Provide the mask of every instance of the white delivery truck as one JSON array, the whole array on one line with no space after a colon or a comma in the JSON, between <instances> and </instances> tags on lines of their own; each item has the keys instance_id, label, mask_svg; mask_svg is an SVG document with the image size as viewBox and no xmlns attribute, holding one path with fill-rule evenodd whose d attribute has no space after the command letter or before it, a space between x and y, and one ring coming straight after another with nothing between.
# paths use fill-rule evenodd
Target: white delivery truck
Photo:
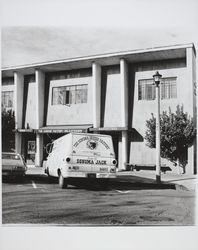
<instances>
[{"instance_id":1,"label":"white delivery truck","mask_svg":"<svg viewBox=\"0 0 198 250\"><path fill-rule=\"evenodd\" d=\"M115 155L111 136L107 135L96 134L78 133L70 133L65 135L54 141L50 144L50 148L48 151L48 157L46 162L45 171L48 175L48 176L57 177L59 178L59 186L62 188L66 188L70 179L85 178L88 180L92 179L109 180L109 178L116 178L116 166L117 162L115 158Z\"/></svg>"}]
</instances>

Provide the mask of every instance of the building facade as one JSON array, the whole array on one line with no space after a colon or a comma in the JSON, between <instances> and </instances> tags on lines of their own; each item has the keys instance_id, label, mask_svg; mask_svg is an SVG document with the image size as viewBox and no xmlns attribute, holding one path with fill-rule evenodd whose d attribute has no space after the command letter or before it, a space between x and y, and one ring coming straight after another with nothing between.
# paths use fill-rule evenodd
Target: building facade
<instances>
[{"instance_id":1,"label":"building facade","mask_svg":"<svg viewBox=\"0 0 198 250\"><path fill-rule=\"evenodd\" d=\"M53 140L71 131L108 134L112 136L119 169L126 169L127 165L140 165L145 166L155 164L155 150L148 147L145 142L146 120L151 119L151 114L156 112L155 91L152 76L158 70L162 76L161 93L161 111L176 110L177 105L183 105L185 111L196 121L196 87L195 62L196 52L193 44L179 45L139 50L76 58L16 67L2 68L2 106L13 106L15 113L16 125L15 132L16 151L23 154L27 160L33 160L36 166L42 166L47 156L45 149L47 144ZM196 174L196 142L187 152L187 173ZM172 163L162 158L162 163L168 165L174 173L176 170Z\"/></svg>"}]
</instances>

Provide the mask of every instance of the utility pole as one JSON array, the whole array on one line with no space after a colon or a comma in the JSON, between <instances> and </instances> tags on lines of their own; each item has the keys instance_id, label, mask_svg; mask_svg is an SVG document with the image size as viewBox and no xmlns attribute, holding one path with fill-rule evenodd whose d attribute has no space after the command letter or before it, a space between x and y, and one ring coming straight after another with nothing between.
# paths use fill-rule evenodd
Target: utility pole
<instances>
[{"instance_id":1,"label":"utility pole","mask_svg":"<svg viewBox=\"0 0 198 250\"><path fill-rule=\"evenodd\" d=\"M156 182L159 183L161 182L161 166L160 149L160 80L162 76L163 75L160 75L158 71L157 71L153 77L156 88Z\"/></svg>"}]
</instances>

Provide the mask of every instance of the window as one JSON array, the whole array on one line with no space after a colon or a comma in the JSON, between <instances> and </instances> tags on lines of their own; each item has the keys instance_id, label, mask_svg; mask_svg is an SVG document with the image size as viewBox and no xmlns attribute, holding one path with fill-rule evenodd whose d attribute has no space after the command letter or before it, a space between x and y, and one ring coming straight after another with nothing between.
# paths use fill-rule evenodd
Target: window
<instances>
[{"instance_id":1,"label":"window","mask_svg":"<svg viewBox=\"0 0 198 250\"><path fill-rule=\"evenodd\" d=\"M154 100L155 98L155 86L153 84L153 79L146 79L144 80L139 80L138 85L138 100Z\"/></svg>"},{"instance_id":2,"label":"window","mask_svg":"<svg viewBox=\"0 0 198 250\"><path fill-rule=\"evenodd\" d=\"M9 109L13 108L13 93L14 95L13 91L3 91L2 94L2 107L3 109L7 108L11 108Z\"/></svg>"},{"instance_id":3,"label":"window","mask_svg":"<svg viewBox=\"0 0 198 250\"><path fill-rule=\"evenodd\" d=\"M155 86L153 83L153 79L145 79L143 80L139 80L138 83L138 100L154 100L155 98ZM172 77L168 78L162 78L161 81L160 89L161 91L161 99L168 99L177 98L177 90L176 77Z\"/></svg>"},{"instance_id":4,"label":"window","mask_svg":"<svg viewBox=\"0 0 198 250\"><path fill-rule=\"evenodd\" d=\"M164 78L162 79L161 90L161 99L168 99L177 98L177 90L176 81L176 77L172 77L174 78Z\"/></svg>"},{"instance_id":5,"label":"window","mask_svg":"<svg viewBox=\"0 0 198 250\"><path fill-rule=\"evenodd\" d=\"M67 105L72 104L87 103L87 99L88 85L84 85L65 86L61 87L54 87L52 90L52 105Z\"/></svg>"}]
</instances>

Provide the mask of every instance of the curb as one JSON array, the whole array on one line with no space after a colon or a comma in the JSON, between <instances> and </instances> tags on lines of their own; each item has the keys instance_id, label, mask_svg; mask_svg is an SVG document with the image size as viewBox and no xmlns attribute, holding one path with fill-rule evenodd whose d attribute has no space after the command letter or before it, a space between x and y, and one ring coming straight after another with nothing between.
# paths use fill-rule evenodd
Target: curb
<instances>
[{"instance_id":1,"label":"curb","mask_svg":"<svg viewBox=\"0 0 198 250\"><path fill-rule=\"evenodd\" d=\"M177 184L175 184L176 190L183 191L191 191L195 189L190 189L183 185Z\"/></svg>"}]
</instances>

